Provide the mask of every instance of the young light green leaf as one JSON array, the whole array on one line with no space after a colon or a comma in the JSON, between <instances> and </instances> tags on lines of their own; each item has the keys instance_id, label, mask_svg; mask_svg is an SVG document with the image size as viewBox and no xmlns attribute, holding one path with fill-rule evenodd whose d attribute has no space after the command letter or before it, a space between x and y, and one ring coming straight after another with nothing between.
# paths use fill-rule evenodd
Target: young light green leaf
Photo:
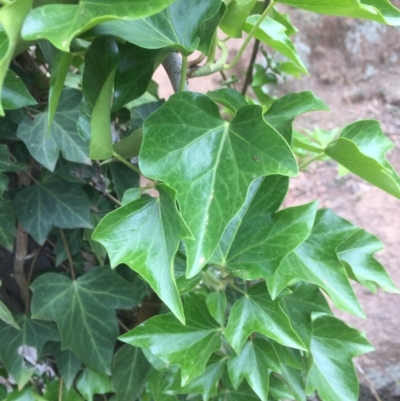
<instances>
[{"instance_id":1,"label":"young light green leaf","mask_svg":"<svg viewBox=\"0 0 400 401\"><path fill-rule=\"evenodd\" d=\"M278 2L317 13L355 18L361 18L391 25L400 25L400 11L391 4L389 0L338 0L333 3L329 0L277 0Z\"/></svg>"},{"instance_id":2,"label":"young light green leaf","mask_svg":"<svg viewBox=\"0 0 400 401\"><path fill-rule=\"evenodd\" d=\"M15 328L1 321L0 322L0 336L2 340L0 343L0 357L9 374L14 378L18 385L20 391L35 372L35 365L39 357L46 342L51 341L59 341L59 334L56 327L53 323L31 320L27 315L14 315L15 320L20 329Z\"/></svg>"},{"instance_id":3,"label":"young light green leaf","mask_svg":"<svg viewBox=\"0 0 400 401\"><path fill-rule=\"evenodd\" d=\"M290 149L285 140L269 125L263 120L260 106L246 106L240 109L231 123L225 122L220 116L217 105L207 96L194 93L185 92L174 95L159 109L148 118L144 125L144 135L139 162L141 170L147 177L165 182L176 190L181 213L195 239L185 241L188 259L187 278L192 277L197 274L212 256L227 225L243 205L250 184L256 177L277 174L292 176L297 175L297 165ZM170 129L165 130L166 123Z\"/></svg>"},{"instance_id":4,"label":"young light green leaf","mask_svg":"<svg viewBox=\"0 0 400 401\"><path fill-rule=\"evenodd\" d=\"M180 365L182 372L182 376L181 385L184 386L196 377L203 373L210 355L215 351L219 349L221 345L221 331L219 326L209 313L205 300L192 292L185 297L184 309L186 318L186 325L182 325L172 314L167 314L156 316L146 321L136 328L120 337L121 341L149 350L153 354L169 365Z\"/></svg>"},{"instance_id":5,"label":"young light green leaf","mask_svg":"<svg viewBox=\"0 0 400 401\"><path fill-rule=\"evenodd\" d=\"M131 188L125 191L121 201L122 206L124 206L129 203L139 199L140 197L140 188Z\"/></svg>"},{"instance_id":6,"label":"young light green leaf","mask_svg":"<svg viewBox=\"0 0 400 401\"><path fill-rule=\"evenodd\" d=\"M2 93L3 84L8 72L9 65L14 53L17 44L20 39L20 32L25 18L32 6L33 0L15 0L2 6L0 10L0 40L1 44L0 59L0 93ZM0 101L0 116L4 116L4 110Z\"/></svg>"},{"instance_id":7,"label":"young light green leaf","mask_svg":"<svg viewBox=\"0 0 400 401\"><path fill-rule=\"evenodd\" d=\"M73 282L67 277L54 273L49 273L42 275L34 281L31 287L33 293L32 306L32 314L35 319L50 320L56 322L60 330L63 348L68 348L74 351L81 360L90 368L100 372L110 373L113 350L118 333L118 326L114 310L132 308L135 304L132 293L132 286L108 268L94 268Z\"/></svg>"},{"instance_id":8,"label":"young light green leaf","mask_svg":"<svg viewBox=\"0 0 400 401\"><path fill-rule=\"evenodd\" d=\"M276 100L274 102L264 115L265 120L271 125L290 143L292 139L292 124L295 118L305 113L320 110L324 110L328 111L329 109L323 101L311 92L305 91L306 92L291 93Z\"/></svg>"},{"instance_id":9,"label":"young light green leaf","mask_svg":"<svg viewBox=\"0 0 400 401\"><path fill-rule=\"evenodd\" d=\"M369 343L358 331L348 326L340 320L332 316L322 316L315 319L313 323L313 334L310 351L310 358L311 368L308 373L307 382L307 393L317 390L321 398L325 401L332 401L343 400L354 401L358 400L359 386L356 372L351 359L356 356L373 351L373 347Z\"/></svg>"},{"instance_id":10,"label":"young light green leaf","mask_svg":"<svg viewBox=\"0 0 400 401\"><path fill-rule=\"evenodd\" d=\"M399 289L395 285L384 268L373 256L376 252L381 251L384 247L381 241L371 234L362 229L359 229L342 243L338 246L337 250L339 259L344 263L347 268L348 273L350 277L371 290L376 293L376 286L380 286L384 291L388 292L399 293Z\"/></svg>"},{"instance_id":11,"label":"young light green leaf","mask_svg":"<svg viewBox=\"0 0 400 401\"><path fill-rule=\"evenodd\" d=\"M340 261L337 254L337 247L353 234L358 228L337 216L330 210L320 210L317 214L312 232L306 241L284 259L277 270L273 279L268 284L272 297L276 297L284 287L292 283L303 280L318 285L327 293L338 308L364 318L364 314L358 302L350 283L344 267Z\"/></svg>"},{"instance_id":12,"label":"young light green leaf","mask_svg":"<svg viewBox=\"0 0 400 401\"><path fill-rule=\"evenodd\" d=\"M92 236L93 239L101 243L107 250L113 268L119 264L124 263L137 272L146 280L163 301L183 323L185 319L182 305L175 281L173 259L178 248L180 239L186 234L184 224L177 210L174 191L162 184L159 188L160 198L143 198L128 204L110 213L100 222Z\"/></svg>"},{"instance_id":13,"label":"young light green leaf","mask_svg":"<svg viewBox=\"0 0 400 401\"><path fill-rule=\"evenodd\" d=\"M93 32L97 35L114 35L146 49L168 49L171 51L179 51L187 55L195 51L199 46L201 35L201 28L206 21L212 18L220 11L221 0L178 0L173 2L170 7L155 15L142 19L108 22L97 27ZM185 18L181 17L185 14Z\"/></svg>"},{"instance_id":14,"label":"young light green leaf","mask_svg":"<svg viewBox=\"0 0 400 401\"><path fill-rule=\"evenodd\" d=\"M372 120L364 120L352 124L344 128L339 138L325 149L326 154L350 171L372 184L394 196L400 199L400 178L398 174L384 156L394 145L384 134L380 126L379 122Z\"/></svg>"},{"instance_id":15,"label":"young light green leaf","mask_svg":"<svg viewBox=\"0 0 400 401\"><path fill-rule=\"evenodd\" d=\"M231 37L238 38L242 37L242 28L256 3L257 3L257 0L233 0L228 3L228 8L226 13L220 25L220 27L225 33Z\"/></svg>"},{"instance_id":16,"label":"young light green leaf","mask_svg":"<svg viewBox=\"0 0 400 401\"><path fill-rule=\"evenodd\" d=\"M119 60L119 52L117 44L114 38L109 37L107 38L97 38L94 40L86 54L82 85L84 97L81 106L80 115L78 123L78 129L80 133L85 139L90 140L89 153L91 159L108 159L112 157L113 149L111 135L111 127L110 118L112 95L115 74Z\"/></svg>"},{"instance_id":17,"label":"young light green leaf","mask_svg":"<svg viewBox=\"0 0 400 401\"><path fill-rule=\"evenodd\" d=\"M221 291L213 292L208 295L206 301L208 309L213 318L220 323L221 326L224 326L225 322L225 318L226 306L227 301L225 293Z\"/></svg>"},{"instance_id":18,"label":"young light green leaf","mask_svg":"<svg viewBox=\"0 0 400 401\"><path fill-rule=\"evenodd\" d=\"M1 101L2 105L5 110L9 110L18 109L22 107L33 105L37 104L36 100L32 97L21 78L17 74L11 70L8 70L4 80L1 95Z\"/></svg>"},{"instance_id":19,"label":"young light green leaf","mask_svg":"<svg viewBox=\"0 0 400 401\"><path fill-rule=\"evenodd\" d=\"M73 54L69 53L60 52L52 59L51 76L50 87L49 91L48 110L47 117L48 131L50 131L57 108L63 91L65 79L66 79L69 68L73 58Z\"/></svg>"},{"instance_id":20,"label":"young light green leaf","mask_svg":"<svg viewBox=\"0 0 400 401\"><path fill-rule=\"evenodd\" d=\"M248 104L244 96L239 92L233 89L229 88L224 88L213 91L209 91L207 94L211 99L217 103L221 104L235 113L242 107L246 106Z\"/></svg>"},{"instance_id":21,"label":"young light green leaf","mask_svg":"<svg viewBox=\"0 0 400 401\"><path fill-rule=\"evenodd\" d=\"M10 253L14 247L14 243L16 232L15 224L16 218L14 208L12 201L3 199L0 196L0 245L7 249Z\"/></svg>"},{"instance_id":22,"label":"young light green leaf","mask_svg":"<svg viewBox=\"0 0 400 401\"><path fill-rule=\"evenodd\" d=\"M80 91L72 89L65 89L62 94L61 98L54 116L50 132L48 134L48 120L49 110L44 113L35 115L34 120L30 120L27 116L18 127L17 136L25 143L33 157L50 171L54 171L60 152L65 159L74 162L87 164L91 164L88 154L88 142L82 139L79 134L76 127L76 122L79 116L79 104L82 98Z\"/></svg>"},{"instance_id":23,"label":"young light green leaf","mask_svg":"<svg viewBox=\"0 0 400 401\"><path fill-rule=\"evenodd\" d=\"M237 389L243 380L245 378L255 393L259 396L262 401L268 401L269 387L269 370L278 365L279 367L279 361L273 348L268 342L262 339L255 339L246 343L240 354L230 359L228 363L228 369L230 378L235 389ZM271 355L277 358L270 365Z\"/></svg>"},{"instance_id":24,"label":"young light green leaf","mask_svg":"<svg viewBox=\"0 0 400 401\"><path fill-rule=\"evenodd\" d=\"M295 63L295 65L307 74L308 72L306 67L302 61L289 37L285 34L286 27L275 20L271 18L265 18L254 32L254 37L272 48L282 54ZM251 15L246 21L243 27L244 31L248 33L253 30L254 27L260 19L261 15Z\"/></svg>"},{"instance_id":25,"label":"young light green leaf","mask_svg":"<svg viewBox=\"0 0 400 401\"><path fill-rule=\"evenodd\" d=\"M26 230L35 240L39 244L43 244L51 230L52 226L69 229L78 228L91 228L91 222L89 210L90 204L85 192L78 186L56 178L49 181L30 186L18 192L14 200L14 205L16 213L20 221Z\"/></svg>"},{"instance_id":26,"label":"young light green leaf","mask_svg":"<svg viewBox=\"0 0 400 401\"><path fill-rule=\"evenodd\" d=\"M241 352L243 346L248 336L252 333L257 332L273 339L283 345L299 349L306 350L305 346L300 339L292 327L289 319L282 309L278 300L273 301L269 295L264 282L253 285L249 290L248 294L236 301L231 310L227 327L225 332L225 336L237 354Z\"/></svg>"},{"instance_id":27,"label":"young light green leaf","mask_svg":"<svg viewBox=\"0 0 400 401\"><path fill-rule=\"evenodd\" d=\"M85 400L89 401L93 401L95 394L103 394L113 392L115 391L112 383L110 378L105 374L100 372L96 372L90 369L86 368L77 379L76 386L77 390L84 396Z\"/></svg>"},{"instance_id":28,"label":"young light green leaf","mask_svg":"<svg viewBox=\"0 0 400 401\"><path fill-rule=\"evenodd\" d=\"M26 19L22 31L22 35L25 40L30 41L35 41L39 39L47 39L55 46L63 51L69 51L69 47L71 42L74 38L97 24L107 21L118 19L128 19L143 18L158 13L175 0L122 0L116 3L111 3L105 0L81 0L78 5L70 4L48 4L32 10Z\"/></svg>"},{"instance_id":29,"label":"young light green leaf","mask_svg":"<svg viewBox=\"0 0 400 401\"><path fill-rule=\"evenodd\" d=\"M150 370L151 366L140 348L133 347L129 345L125 345L119 349L115 355L113 360L112 377L112 381L114 385L118 400L131 401L135 401L139 398L143 391L145 386L145 380Z\"/></svg>"}]
</instances>

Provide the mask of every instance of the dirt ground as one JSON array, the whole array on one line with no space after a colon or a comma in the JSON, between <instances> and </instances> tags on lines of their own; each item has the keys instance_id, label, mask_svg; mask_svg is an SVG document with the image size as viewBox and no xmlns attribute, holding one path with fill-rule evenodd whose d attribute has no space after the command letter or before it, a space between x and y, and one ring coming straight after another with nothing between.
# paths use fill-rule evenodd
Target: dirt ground
<instances>
[{"instance_id":1,"label":"dirt ground","mask_svg":"<svg viewBox=\"0 0 400 401\"><path fill-rule=\"evenodd\" d=\"M332 111L311 113L297 120L296 129L318 127L329 130L362 119L377 119L382 122L383 130L397 146L388 156L395 169L400 172L400 29L382 26L368 22L347 20L288 10L295 24L301 30L294 41L310 71L310 76L300 80L292 80L271 89L274 94L280 96L288 92L310 90L325 101ZM292 180L287 205L298 205L318 198L320 207L331 207L337 214L364 228L381 239L386 248L376 256L387 269L396 284L400 287L400 201L350 174L339 178L337 168L333 162L317 162L297 178ZM368 338L377 350L358 359L357 363L362 386L360 401L378 400L387 401L400 400L400 296L379 292L375 295L359 286L354 287L368 318L364 320L340 313L348 323L366 332ZM214 77L191 80L189 89L204 93L220 85L221 77ZM162 95L169 95L172 91L162 71L158 75ZM246 63L235 72L241 77ZM231 50L232 55L239 44L234 43ZM394 0L393 4L400 6L400 0ZM371 394L371 388L379 394Z\"/></svg>"}]
</instances>

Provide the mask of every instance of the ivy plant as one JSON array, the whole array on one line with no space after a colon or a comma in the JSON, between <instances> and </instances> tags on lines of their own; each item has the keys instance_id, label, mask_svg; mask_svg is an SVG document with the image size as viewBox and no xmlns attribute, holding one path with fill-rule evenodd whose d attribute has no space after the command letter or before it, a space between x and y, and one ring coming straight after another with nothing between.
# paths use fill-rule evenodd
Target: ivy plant
<instances>
[{"instance_id":1,"label":"ivy plant","mask_svg":"<svg viewBox=\"0 0 400 401\"><path fill-rule=\"evenodd\" d=\"M381 24L400 25L400 12L387 0L275 0L121 0L114 2L99 0L0 0L0 244L5 257L0 270L0 401L74 401L281 400L304 401L316 392L322 401L357 401L359 388L352 358L374 350L364 335L334 316L330 305L356 316L365 317L352 286L356 282L375 293L378 287L387 292L400 293L374 254L384 246L377 238L314 202L286 208L282 206L291 181L310 162L329 159L400 200L400 177L384 156L393 146L376 120L357 121L337 131L326 141L316 141L292 128L295 118L305 113L329 107L311 92L290 93L280 98L270 97L266 86L288 75L298 77L308 73L291 37L297 33L281 3L316 13L371 20ZM226 77L221 87L207 93L190 92L190 80L216 73ZM160 99L153 73L162 64L176 93L167 99ZM233 69L254 40L253 55L246 74L233 78ZM229 39L243 36L242 45L234 56L229 53ZM298 161L305 154L309 157L304 165Z\"/></svg>"}]
</instances>

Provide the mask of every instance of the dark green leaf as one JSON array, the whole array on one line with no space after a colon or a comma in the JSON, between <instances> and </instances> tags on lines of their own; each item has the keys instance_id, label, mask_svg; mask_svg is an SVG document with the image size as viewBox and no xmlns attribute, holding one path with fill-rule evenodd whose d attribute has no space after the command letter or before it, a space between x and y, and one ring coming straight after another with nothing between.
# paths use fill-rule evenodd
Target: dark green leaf
<instances>
[{"instance_id":1,"label":"dark green leaf","mask_svg":"<svg viewBox=\"0 0 400 401\"><path fill-rule=\"evenodd\" d=\"M110 164L110 168L112 179L114 185L114 189L119 199L122 199L127 190L132 189L138 189L139 183L140 178L138 174L130 168L124 164L119 162Z\"/></svg>"},{"instance_id":2,"label":"dark green leaf","mask_svg":"<svg viewBox=\"0 0 400 401\"><path fill-rule=\"evenodd\" d=\"M80 0L79 5L67 4L50 4L34 9L28 16L23 26L22 35L25 40L47 39L62 51L69 51L69 47L72 39L88 29L102 22L118 19L135 18L141 18L158 13L175 0L122 0L116 3L111 3L106 0Z\"/></svg>"},{"instance_id":3,"label":"dark green leaf","mask_svg":"<svg viewBox=\"0 0 400 401\"><path fill-rule=\"evenodd\" d=\"M28 316L22 315L14 315L16 323L20 326L20 330L0 321L0 336L2 340L0 343L0 357L8 372L16 381L20 390L23 388L35 371L35 365L42 352L43 347L47 341L59 341L59 335L57 329L53 323L31 320Z\"/></svg>"},{"instance_id":4,"label":"dark green leaf","mask_svg":"<svg viewBox=\"0 0 400 401\"><path fill-rule=\"evenodd\" d=\"M50 131L51 126L63 91L65 79L66 79L69 68L73 58L73 54L69 53L60 52L52 59L51 76L49 94L48 109L47 118L48 130Z\"/></svg>"},{"instance_id":5,"label":"dark green leaf","mask_svg":"<svg viewBox=\"0 0 400 401\"><path fill-rule=\"evenodd\" d=\"M191 291L199 284L202 279L202 274L200 273L192 278L190 279L186 279L186 262L176 256L174 263L175 269L175 277L178 290L181 295L182 295Z\"/></svg>"},{"instance_id":6,"label":"dark green leaf","mask_svg":"<svg viewBox=\"0 0 400 401\"><path fill-rule=\"evenodd\" d=\"M3 84L8 72L9 65L14 53L14 51L20 39L20 32L25 18L31 8L33 0L13 0L15 1L3 5L0 11L0 89L0 93L2 93ZM0 116L4 116L4 109L0 101Z\"/></svg>"},{"instance_id":7,"label":"dark green leaf","mask_svg":"<svg viewBox=\"0 0 400 401\"><path fill-rule=\"evenodd\" d=\"M17 162L11 162L10 159L10 154L6 145L0 145L0 172L19 172L27 169L27 165Z\"/></svg>"},{"instance_id":8,"label":"dark green leaf","mask_svg":"<svg viewBox=\"0 0 400 401\"><path fill-rule=\"evenodd\" d=\"M7 324L10 325L18 330L20 330L20 328L14 319L14 318L11 313L7 307L4 303L0 301L0 320L1 320ZM1 280L0 282L0 288L1 286ZM1 396L0 398L1 400Z\"/></svg>"},{"instance_id":9,"label":"dark green leaf","mask_svg":"<svg viewBox=\"0 0 400 401\"><path fill-rule=\"evenodd\" d=\"M308 73L307 69L297 52L292 42L286 34L286 27L275 20L271 18L265 18L254 32L254 37L266 44L274 50L275 50L282 54L295 63L295 65L305 73ZM246 21L243 27L244 31L248 33L254 28L260 18L260 15L251 15Z\"/></svg>"},{"instance_id":10,"label":"dark green leaf","mask_svg":"<svg viewBox=\"0 0 400 401\"><path fill-rule=\"evenodd\" d=\"M76 122L79 116L79 104L81 100L81 93L73 89L65 89L62 94L57 110L54 117L50 132L48 134L48 115L49 111L34 116L34 121L26 117L18 127L17 135L26 145L29 151L33 157L50 171L54 171L60 152L65 159L73 162L90 164L90 160L88 156L88 142L82 139L79 135L76 126Z\"/></svg>"},{"instance_id":11,"label":"dark green leaf","mask_svg":"<svg viewBox=\"0 0 400 401\"><path fill-rule=\"evenodd\" d=\"M18 108L37 104L36 100L32 97L21 78L14 72L12 70L8 70L4 80L1 95L1 101L2 105L5 110L20 109Z\"/></svg>"},{"instance_id":12,"label":"dark green leaf","mask_svg":"<svg viewBox=\"0 0 400 401\"><path fill-rule=\"evenodd\" d=\"M11 252L14 247L14 242L16 233L15 222L16 218L14 209L12 201L6 200L0 198L0 245L2 246Z\"/></svg>"},{"instance_id":13,"label":"dark green leaf","mask_svg":"<svg viewBox=\"0 0 400 401\"><path fill-rule=\"evenodd\" d=\"M265 120L270 124L287 139L289 143L291 142L292 130L292 123L297 116L309 112L319 110L329 110L325 103L311 92L300 92L298 93L292 93L284 96L274 101L272 105L265 114Z\"/></svg>"},{"instance_id":14,"label":"dark green leaf","mask_svg":"<svg viewBox=\"0 0 400 401\"><path fill-rule=\"evenodd\" d=\"M163 301L179 319L183 322L185 318L174 275L173 260L179 245L179 241L185 233L185 226L176 208L174 191L164 185L159 186L160 198L143 198L128 204L110 213L100 222L95 231L92 238L102 244L107 250L112 266L115 267L119 264L124 263L137 272L146 280Z\"/></svg>"},{"instance_id":15,"label":"dark green leaf","mask_svg":"<svg viewBox=\"0 0 400 401\"><path fill-rule=\"evenodd\" d=\"M36 279L31 286L33 292L32 307L33 316L39 319L55 321L60 329L63 348L68 348L74 351L77 355L89 368L103 372L110 373L113 350L118 333L118 326L114 310L128 308L134 306L132 291L132 286L107 268L95 268L79 278L75 281L56 273L45 274Z\"/></svg>"},{"instance_id":16,"label":"dark green leaf","mask_svg":"<svg viewBox=\"0 0 400 401\"><path fill-rule=\"evenodd\" d=\"M147 119L144 125L144 137L139 161L141 170L147 177L163 181L177 190L177 197L182 215L196 241L185 241L188 258L188 279L197 274L212 256L227 225L245 202L247 190L252 181L259 176L278 174L292 176L297 175L297 166L292 153L284 139L270 126L263 120L260 106L246 106L240 109L230 124L224 121L219 114L218 107L209 97L199 94L186 92L174 95L158 110ZM165 130L166 123L170 129Z\"/></svg>"},{"instance_id":17,"label":"dark green leaf","mask_svg":"<svg viewBox=\"0 0 400 401\"><path fill-rule=\"evenodd\" d=\"M135 131L142 127L145 120L154 112L162 106L166 102L163 99L155 102L146 103L131 109L131 131Z\"/></svg>"},{"instance_id":18,"label":"dark green leaf","mask_svg":"<svg viewBox=\"0 0 400 401\"><path fill-rule=\"evenodd\" d=\"M386 160L385 155L394 145L384 134L380 126L379 122L372 120L364 120L352 124L344 128L338 139L326 148L325 153L350 171L383 190L400 199L400 177L388 161Z\"/></svg>"},{"instance_id":19,"label":"dark green leaf","mask_svg":"<svg viewBox=\"0 0 400 401\"><path fill-rule=\"evenodd\" d=\"M85 139L90 140L89 153L91 159L106 159L111 158L113 151L111 135L111 129L110 116L114 79L119 59L119 51L116 41L112 38L96 38L86 53L82 87L83 89L83 97L78 124L78 129L80 133Z\"/></svg>"},{"instance_id":20,"label":"dark green leaf","mask_svg":"<svg viewBox=\"0 0 400 401\"><path fill-rule=\"evenodd\" d=\"M285 287L289 284L302 280L318 285L327 293L338 308L349 312L361 317L365 316L358 302L350 283L344 267L340 261L337 254L337 247L353 234L357 227L335 215L331 210L321 210L317 214L313 229L308 239L293 252L284 259L275 274L273 280L267 283L274 298Z\"/></svg>"},{"instance_id":21,"label":"dark green leaf","mask_svg":"<svg viewBox=\"0 0 400 401\"><path fill-rule=\"evenodd\" d=\"M81 227L84 228L91 228L90 213L89 215L90 204L85 192L77 186L56 178L49 181L28 187L18 192L14 200L15 211L19 219L26 230L39 244L43 244L53 226L69 229Z\"/></svg>"},{"instance_id":22,"label":"dark green leaf","mask_svg":"<svg viewBox=\"0 0 400 401\"><path fill-rule=\"evenodd\" d=\"M248 336L252 333L257 332L273 339L283 345L299 349L306 349L304 345L292 327L289 319L282 309L278 300L273 301L267 291L265 283L258 283L250 288L248 294L239 299L234 305L231 310L227 327L225 332L225 336L237 354L239 354Z\"/></svg>"},{"instance_id":23,"label":"dark green leaf","mask_svg":"<svg viewBox=\"0 0 400 401\"><path fill-rule=\"evenodd\" d=\"M72 256L79 252L82 247L83 234L81 229L77 229L73 230L69 230L64 232L65 237L69 253ZM56 248L55 246L56 256L56 266L59 266L63 261L67 260L68 256L67 250L64 243L59 230L56 230L57 235Z\"/></svg>"},{"instance_id":24,"label":"dark green leaf","mask_svg":"<svg viewBox=\"0 0 400 401\"><path fill-rule=\"evenodd\" d=\"M213 292L208 295L206 301L209 312L213 316L215 320L219 322L222 327L225 323L225 319L226 305L227 301L225 293L221 291Z\"/></svg>"},{"instance_id":25,"label":"dark green leaf","mask_svg":"<svg viewBox=\"0 0 400 401\"><path fill-rule=\"evenodd\" d=\"M387 0L338 0L333 3L328 0L323 1L319 0L278 0L278 2L318 13L325 14L342 16L354 18L361 18L375 21L391 25L400 25L400 11L396 8Z\"/></svg>"},{"instance_id":26,"label":"dark green leaf","mask_svg":"<svg viewBox=\"0 0 400 401\"><path fill-rule=\"evenodd\" d=\"M207 361L212 353L220 348L221 344L221 332L219 327L209 313L205 301L200 297L192 293L185 297L184 309L186 318L186 325L183 325L171 314L162 315L151 318L133 330L120 337L120 340L139 347L147 349L153 354L169 365L181 365L182 375L181 385L183 386L204 372Z\"/></svg>"},{"instance_id":27,"label":"dark green leaf","mask_svg":"<svg viewBox=\"0 0 400 401\"><path fill-rule=\"evenodd\" d=\"M114 93L114 98L112 106L112 110L117 110L133 100L138 98L145 93L150 82L155 68L155 59L159 56L160 52L156 50L152 50L144 49L128 43L118 45L120 60L115 74Z\"/></svg>"},{"instance_id":28,"label":"dark green leaf","mask_svg":"<svg viewBox=\"0 0 400 401\"><path fill-rule=\"evenodd\" d=\"M93 371L87 368L82 372L82 373L77 380L76 385L77 390L84 396L85 400L89 401L93 401L95 394L104 394L115 391L111 380L108 376L103 373Z\"/></svg>"},{"instance_id":29,"label":"dark green leaf","mask_svg":"<svg viewBox=\"0 0 400 401\"><path fill-rule=\"evenodd\" d=\"M146 49L157 49L166 48L172 51L180 51L186 54L190 54L198 48L202 32L201 28L206 21L212 19L219 11L222 0L176 0L169 8L157 14L147 18L141 19L108 22L97 27L94 31L96 35L114 35Z\"/></svg>"},{"instance_id":30,"label":"dark green leaf","mask_svg":"<svg viewBox=\"0 0 400 401\"><path fill-rule=\"evenodd\" d=\"M145 387L145 379L149 372L151 367L140 348L133 347L129 345L125 345L115 354L113 362L112 379L116 392L118 400L125 401L135 401L139 398Z\"/></svg>"},{"instance_id":31,"label":"dark green leaf","mask_svg":"<svg viewBox=\"0 0 400 401\"><path fill-rule=\"evenodd\" d=\"M60 398L60 384L62 387L62 382L61 385L59 380L53 380L53 381L46 383L45 390L43 397L37 394L33 394L34 400L37 401L83 401L83 398L78 394L74 388L69 389L63 386L61 396L63 398Z\"/></svg>"},{"instance_id":32,"label":"dark green leaf","mask_svg":"<svg viewBox=\"0 0 400 401\"><path fill-rule=\"evenodd\" d=\"M310 361L312 364L308 374L307 383L307 393L317 390L321 398L325 401L332 401L343 400L354 401L358 400L359 386L355 369L351 360L354 357L374 350L369 343L358 331L348 326L343 322L332 316L322 316L315 319L313 323L313 334L310 351L311 353Z\"/></svg>"}]
</instances>

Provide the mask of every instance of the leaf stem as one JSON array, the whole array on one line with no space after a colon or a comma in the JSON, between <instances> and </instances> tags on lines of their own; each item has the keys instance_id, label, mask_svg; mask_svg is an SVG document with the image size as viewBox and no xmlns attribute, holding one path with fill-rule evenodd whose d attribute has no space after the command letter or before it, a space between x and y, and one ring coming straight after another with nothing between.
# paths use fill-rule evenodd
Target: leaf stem
<instances>
[{"instance_id":1,"label":"leaf stem","mask_svg":"<svg viewBox=\"0 0 400 401\"><path fill-rule=\"evenodd\" d=\"M122 206L122 203L117 199L109 193L105 192L105 196L107 197L119 206Z\"/></svg>"},{"instance_id":2,"label":"leaf stem","mask_svg":"<svg viewBox=\"0 0 400 401\"><path fill-rule=\"evenodd\" d=\"M320 160L325 154L326 153L321 153L317 155L309 160L305 162L299 166L299 170L302 170L307 167L307 166L315 161Z\"/></svg>"},{"instance_id":3,"label":"leaf stem","mask_svg":"<svg viewBox=\"0 0 400 401\"><path fill-rule=\"evenodd\" d=\"M76 279L73 262L72 260L72 256L65 237L63 229L59 228L61 237L65 248L70 266L70 271L72 280L75 281Z\"/></svg>"},{"instance_id":4,"label":"leaf stem","mask_svg":"<svg viewBox=\"0 0 400 401\"><path fill-rule=\"evenodd\" d=\"M232 288L246 296L247 296L247 293L238 287L232 282L230 282L230 284Z\"/></svg>"},{"instance_id":5,"label":"leaf stem","mask_svg":"<svg viewBox=\"0 0 400 401\"><path fill-rule=\"evenodd\" d=\"M60 378L59 391L58 397L58 401L62 401L63 385L63 380L64 379Z\"/></svg>"},{"instance_id":6,"label":"leaf stem","mask_svg":"<svg viewBox=\"0 0 400 401\"><path fill-rule=\"evenodd\" d=\"M34 257L31 263L29 271L27 280L27 284L26 291L27 291L25 299L26 299L25 310L25 314L28 314L30 307L30 298L29 287L35 265L38 257L43 247L43 245L36 249Z\"/></svg>"},{"instance_id":7,"label":"leaf stem","mask_svg":"<svg viewBox=\"0 0 400 401\"><path fill-rule=\"evenodd\" d=\"M124 158L122 156L115 152L113 152L113 157L125 164L128 167L133 170L137 173L141 175L140 169L136 166L131 163Z\"/></svg>"},{"instance_id":8,"label":"leaf stem","mask_svg":"<svg viewBox=\"0 0 400 401\"><path fill-rule=\"evenodd\" d=\"M182 61L181 74L180 79L179 92L181 92L185 91L186 86L186 82L187 78L186 76L188 67L188 56L182 55Z\"/></svg>"},{"instance_id":9,"label":"leaf stem","mask_svg":"<svg viewBox=\"0 0 400 401\"><path fill-rule=\"evenodd\" d=\"M262 22L269 13L275 4L274 0L269 3L269 4L261 15L259 19L255 25L253 27L249 33L247 37L231 62L224 67L225 70L233 68L238 62L240 59L243 53L259 27Z\"/></svg>"},{"instance_id":10,"label":"leaf stem","mask_svg":"<svg viewBox=\"0 0 400 401\"><path fill-rule=\"evenodd\" d=\"M119 325L119 326L127 332L131 330L118 318L117 317L117 321Z\"/></svg>"}]
</instances>

